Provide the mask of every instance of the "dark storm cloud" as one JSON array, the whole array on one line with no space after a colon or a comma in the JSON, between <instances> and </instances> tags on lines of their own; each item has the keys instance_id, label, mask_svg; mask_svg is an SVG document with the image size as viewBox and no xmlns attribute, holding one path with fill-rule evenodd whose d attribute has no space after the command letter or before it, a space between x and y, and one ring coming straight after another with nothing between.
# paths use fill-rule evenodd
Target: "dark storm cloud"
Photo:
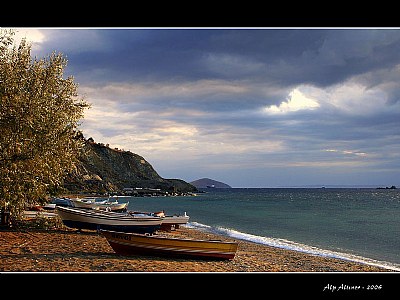
<instances>
[{"instance_id":1,"label":"dark storm cloud","mask_svg":"<svg viewBox=\"0 0 400 300\"><path fill-rule=\"evenodd\" d=\"M49 33L48 47L56 47L68 55L69 71L83 85L99 86L112 82L142 83L155 82L173 83L177 85L204 80L222 80L231 85L244 86L244 91L240 93L213 91L199 95L174 95L162 94L152 99L152 104L164 106L174 105L183 106L192 106L191 98L195 100L197 109L228 110L254 108L270 104L279 104L296 85L308 84L320 87L325 87L340 83L357 75L360 82L370 87L385 85L385 91L390 94L388 101L396 102L399 96L398 82L400 71L392 68L399 64L400 56L400 30L375 30L351 29L341 30L319 29L257 29L253 30L241 29L104 29L61 29Z\"/></svg>"},{"instance_id":2,"label":"dark storm cloud","mask_svg":"<svg viewBox=\"0 0 400 300\"><path fill-rule=\"evenodd\" d=\"M65 54L68 60L67 73L74 75L81 91L93 105L84 122L85 130L97 140L132 150L157 163L157 169L170 172L167 177L179 177L200 170L229 177L238 169L248 172L241 177L256 177L285 182L293 173L293 183L316 179L300 171L305 169L311 174L325 174L327 178L333 178L332 170L349 178L354 167L354 174L367 174L372 170L390 170L391 174L398 173L400 146L400 102L400 30L366 29L138 29L61 29L42 29L46 38L35 51L42 56L56 50ZM279 174L279 179L267 174L270 169ZM262 179L255 186L266 185ZM230 185L242 186L239 181ZM380 177L388 179L388 172ZM179 157L170 154L179 153Z\"/></svg>"},{"instance_id":3,"label":"dark storm cloud","mask_svg":"<svg viewBox=\"0 0 400 300\"><path fill-rule=\"evenodd\" d=\"M177 81L211 79L235 80L242 79L270 82L283 86L306 83L321 86L327 86L341 82L350 77L377 69L384 69L400 62L400 35L398 30L374 30L352 29L341 30L321 29L286 30L282 29L157 29L93 29L89 30L75 29L65 29L51 35L48 43L66 52L73 72L86 75L88 71L97 70L96 80L105 81L112 77L117 81L144 80L173 80ZM86 82L89 78L81 77L82 82Z\"/></svg>"}]
</instances>

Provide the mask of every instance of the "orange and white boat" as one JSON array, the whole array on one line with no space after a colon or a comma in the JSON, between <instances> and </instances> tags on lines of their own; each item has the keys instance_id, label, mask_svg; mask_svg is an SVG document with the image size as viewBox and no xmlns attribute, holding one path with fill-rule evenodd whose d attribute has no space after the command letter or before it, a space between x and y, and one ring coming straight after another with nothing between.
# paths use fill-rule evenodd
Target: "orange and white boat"
<instances>
[{"instance_id":1,"label":"orange and white boat","mask_svg":"<svg viewBox=\"0 0 400 300\"><path fill-rule=\"evenodd\" d=\"M224 259L232 259L234 258L238 248L238 243L234 242L226 242L218 240L206 240L170 237L151 235L143 235L139 234L106 230L99 230L107 240L110 245L117 254L126 255L140 255L173 256L199 258Z\"/></svg>"}]
</instances>

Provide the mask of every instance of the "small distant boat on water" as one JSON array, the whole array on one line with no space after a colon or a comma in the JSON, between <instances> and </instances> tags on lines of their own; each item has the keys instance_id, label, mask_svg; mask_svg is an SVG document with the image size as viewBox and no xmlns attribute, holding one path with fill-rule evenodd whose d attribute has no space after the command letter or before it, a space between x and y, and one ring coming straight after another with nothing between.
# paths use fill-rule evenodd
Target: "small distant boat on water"
<instances>
[{"instance_id":1,"label":"small distant boat on water","mask_svg":"<svg viewBox=\"0 0 400 300\"><path fill-rule=\"evenodd\" d=\"M153 235L149 236L130 233L105 230L99 230L105 237L110 245L117 254L124 255L138 255L174 256L183 257L219 259L232 259L234 258L238 248L238 243L234 242L227 242L216 240L204 240L183 238L169 237Z\"/></svg>"},{"instance_id":2,"label":"small distant boat on water","mask_svg":"<svg viewBox=\"0 0 400 300\"><path fill-rule=\"evenodd\" d=\"M62 221L65 226L78 229L98 230L102 229L109 230L116 230L116 231L153 234L156 230L160 228L163 220L161 217L145 215L146 214L139 214L131 215L124 213L100 210L90 209L71 207L57 206L56 210Z\"/></svg>"}]
</instances>

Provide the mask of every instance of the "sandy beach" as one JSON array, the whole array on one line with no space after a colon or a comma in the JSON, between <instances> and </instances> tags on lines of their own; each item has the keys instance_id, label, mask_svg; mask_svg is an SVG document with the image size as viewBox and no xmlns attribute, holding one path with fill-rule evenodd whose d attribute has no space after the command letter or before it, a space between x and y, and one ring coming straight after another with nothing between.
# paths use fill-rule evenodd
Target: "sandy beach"
<instances>
[{"instance_id":1,"label":"sandy beach","mask_svg":"<svg viewBox=\"0 0 400 300\"><path fill-rule=\"evenodd\" d=\"M283 295L323 295L391 295L395 292L398 272L364 264L339 259L322 257L263 245L212 234L182 226L178 229L162 234L201 239L216 239L238 242L238 250L233 260L215 260L159 257L155 256L122 256L115 253L103 236L95 231L79 231L64 227L51 229L0 230L0 286L14 285L16 281L25 283L22 291L30 294L40 286L48 292L52 289L57 293L59 288L67 283L70 288L64 289L63 295L76 296L76 284L71 284L78 278L87 288L83 290L92 297L96 294L103 297L104 291L116 290L129 295L134 291L135 295L142 292L147 295L150 291L155 294L172 292L190 295L195 291L197 296L203 295L209 297L210 293L221 293L226 298L228 294L237 297L237 291L256 294L273 293ZM368 290L376 286L379 290ZM348 290L354 288L359 290Z\"/></svg>"},{"instance_id":2,"label":"sandy beach","mask_svg":"<svg viewBox=\"0 0 400 300\"><path fill-rule=\"evenodd\" d=\"M182 226L180 228L166 233L172 236L180 236L203 239L217 239L229 241L237 241L239 245L238 250L234 259L221 261L149 256L121 256L116 254L103 236L95 231L84 230L80 232L66 227L49 230L37 229L14 230L10 229L0 231L0 272L7 272L393 272L393 271L373 266L339 259L322 257L258 244L215 235Z\"/></svg>"}]
</instances>

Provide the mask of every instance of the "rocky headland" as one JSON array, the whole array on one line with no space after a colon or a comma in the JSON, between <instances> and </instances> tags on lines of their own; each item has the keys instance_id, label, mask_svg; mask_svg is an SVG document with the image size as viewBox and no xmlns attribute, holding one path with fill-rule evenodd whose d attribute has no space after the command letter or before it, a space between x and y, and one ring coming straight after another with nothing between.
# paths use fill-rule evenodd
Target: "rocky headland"
<instances>
[{"instance_id":1,"label":"rocky headland","mask_svg":"<svg viewBox=\"0 0 400 300\"><path fill-rule=\"evenodd\" d=\"M133 193L137 191L145 191L149 193L162 194L178 194L196 192L198 188L180 179L168 179L162 178L145 158L137 154L116 148L112 148L107 144L97 143L91 138L84 141L84 146L75 170L68 175L64 183L64 193L83 193L106 194L122 194L126 192Z\"/></svg>"}]
</instances>

